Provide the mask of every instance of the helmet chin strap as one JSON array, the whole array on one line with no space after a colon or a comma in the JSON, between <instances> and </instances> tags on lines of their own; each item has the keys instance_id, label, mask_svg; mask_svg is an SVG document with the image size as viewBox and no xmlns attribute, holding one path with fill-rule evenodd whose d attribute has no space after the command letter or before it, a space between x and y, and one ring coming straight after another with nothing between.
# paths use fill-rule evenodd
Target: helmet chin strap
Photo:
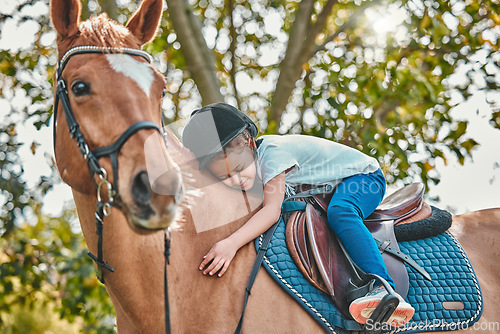
<instances>
[{"instance_id":1,"label":"helmet chin strap","mask_svg":"<svg viewBox=\"0 0 500 334\"><path fill-rule=\"evenodd\" d=\"M250 136L248 139L248 145L252 150L252 151L256 152L257 148L256 143L254 137Z\"/></svg>"}]
</instances>

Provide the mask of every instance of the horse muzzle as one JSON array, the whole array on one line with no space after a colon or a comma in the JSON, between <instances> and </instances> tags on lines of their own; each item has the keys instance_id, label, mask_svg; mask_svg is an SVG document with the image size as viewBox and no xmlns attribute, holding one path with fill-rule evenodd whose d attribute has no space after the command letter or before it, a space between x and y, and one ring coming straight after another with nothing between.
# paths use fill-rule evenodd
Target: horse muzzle
<instances>
[{"instance_id":1,"label":"horse muzzle","mask_svg":"<svg viewBox=\"0 0 500 334\"><path fill-rule=\"evenodd\" d=\"M135 227L150 230L165 229L175 223L178 216L179 205L182 201L184 197L184 190L181 176L177 168L172 168L152 181L146 171L141 171L132 178L130 189L132 197L132 203L127 205L131 222Z\"/></svg>"}]
</instances>

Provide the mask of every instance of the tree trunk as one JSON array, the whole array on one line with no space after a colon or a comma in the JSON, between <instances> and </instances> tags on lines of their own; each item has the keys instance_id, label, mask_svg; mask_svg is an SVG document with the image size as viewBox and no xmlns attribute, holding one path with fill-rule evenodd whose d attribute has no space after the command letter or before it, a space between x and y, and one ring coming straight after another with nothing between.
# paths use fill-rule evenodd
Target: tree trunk
<instances>
[{"instance_id":1,"label":"tree trunk","mask_svg":"<svg viewBox=\"0 0 500 334\"><path fill-rule=\"evenodd\" d=\"M223 101L223 97L220 91L220 85L216 75L215 60L211 51L206 44L201 29L201 24L189 8L189 6L185 0L167 0L168 7L167 11L172 22L187 65L187 69L190 73L197 86L202 99L202 104L205 105Z\"/></svg>"},{"instance_id":2,"label":"tree trunk","mask_svg":"<svg viewBox=\"0 0 500 334\"><path fill-rule=\"evenodd\" d=\"M268 116L269 125L275 126L275 133L279 128L281 116L287 104L292 91L295 86L295 82L299 79L302 72L302 64L298 62L302 57L300 56L306 39L311 16L314 6L314 1L310 0L305 0L299 4L295 19L289 35L289 39L285 56L280 65L280 74L276 85L276 89L273 95Z\"/></svg>"},{"instance_id":3,"label":"tree trunk","mask_svg":"<svg viewBox=\"0 0 500 334\"><path fill-rule=\"evenodd\" d=\"M312 23L310 19L315 1L308 0L300 3L295 20L291 29L285 57L280 65L280 73L272 100L268 116L268 120L270 124L275 124L275 133L279 128L282 114L286 107L289 99L297 81L300 79L304 66L308 61L312 57L319 51L324 50L327 43L333 40L337 37L339 33L353 27L357 20L368 6L372 6L380 0L368 1L361 5L357 11L350 17L348 21L338 28L332 35L328 36L321 45L317 46L315 42L317 36L321 31L325 24L337 0L328 0L325 4L316 21Z\"/></svg>"}]
</instances>

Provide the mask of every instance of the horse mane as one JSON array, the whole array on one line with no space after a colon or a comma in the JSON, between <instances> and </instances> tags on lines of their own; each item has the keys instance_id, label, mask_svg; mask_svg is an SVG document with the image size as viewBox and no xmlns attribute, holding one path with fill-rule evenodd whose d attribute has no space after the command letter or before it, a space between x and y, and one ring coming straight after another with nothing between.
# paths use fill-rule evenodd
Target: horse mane
<instances>
[{"instance_id":1,"label":"horse mane","mask_svg":"<svg viewBox=\"0 0 500 334\"><path fill-rule=\"evenodd\" d=\"M80 36L87 40L87 43L101 47L133 47L140 44L137 39L127 28L115 21L109 18L106 13L103 13L98 16L94 16L83 22L81 24L79 28Z\"/></svg>"}]
</instances>

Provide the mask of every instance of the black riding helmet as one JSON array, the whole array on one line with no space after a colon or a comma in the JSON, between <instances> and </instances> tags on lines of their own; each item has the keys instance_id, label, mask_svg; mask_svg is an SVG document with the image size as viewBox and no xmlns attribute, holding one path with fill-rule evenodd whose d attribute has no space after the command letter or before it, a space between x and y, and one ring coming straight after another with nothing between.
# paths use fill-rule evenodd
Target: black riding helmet
<instances>
[{"instance_id":1,"label":"black riding helmet","mask_svg":"<svg viewBox=\"0 0 500 334\"><path fill-rule=\"evenodd\" d=\"M186 125L182 134L182 140L185 147L192 151L199 162L199 169L203 169L211 158L217 153L221 151L228 143L245 130L248 130L251 136L255 138L258 132L256 125L250 118L233 106L223 103L215 103L201 108L192 112L191 117Z\"/></svg>"}]
</instances>

